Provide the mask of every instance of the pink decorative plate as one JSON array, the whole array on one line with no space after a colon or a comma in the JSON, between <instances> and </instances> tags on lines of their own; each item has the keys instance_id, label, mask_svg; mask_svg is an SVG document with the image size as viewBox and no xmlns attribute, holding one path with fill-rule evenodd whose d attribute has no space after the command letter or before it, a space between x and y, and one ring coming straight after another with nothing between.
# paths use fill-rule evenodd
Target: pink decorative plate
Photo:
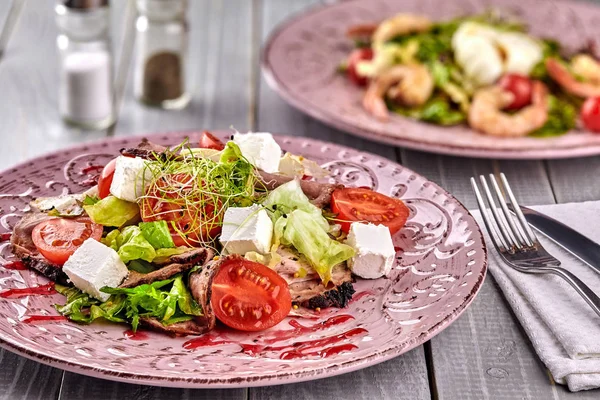
<instances>
[{"instance_id":1,"label":"pink decorative plate","mask_svg":"<svg viewBox=\"0 0 600 400\"><path fill-rule=\"evenodd\" d=\"M429 340L456 319L473 300L484 279L486 271L486 251L479 228L470 214L455 198L433 183L405 168L384 158L337 145L301 138L276 136L282 148L318 161L332 174L329 180L352 186L366 186L403 199L412 211L408 223L393 239L399 250L396 264L390 277L376 280L360 280L355 284L356 294L347 309L326 309L307 318L288 318L268 331L250 334L235 332L222 327L204 336L176 338L152 332L128 335L124 326L98 322L87 326L53 318L57 314L52 305L65 299L58 294L48 294L6 298L7 290L43 286L48 280L30 271L12 269L7 263L13 258L7 241L0 244L0 309L0 346L43 363L83 374L115 380L163 386L207 388L272 385L327 377L363 368L397 356ZM28 161L0 174L0 232L9 232L34 197L82 191L89 185L88 172L112 159L121 148L138 144L140 137L127 137L74 147ZM153 141L163 144L176 144L189 135L193 144L199 140L199 133L170 133L148 137ZM219 132L218 136L225 138L231 133Z\"/></svg>"},{"instance_id":2,"label":"pink decorative plate","mask_svg":"<svg viewBox=\"0 0 600 400\"><path fill-rule=\"evenodd\" d=\"M533 34L539 37L553 37L569 49L581 48L590 40L600 38L600 8L591 4L572 2L537 0L450 0L350 0L315 8L284 23L271 34L262 54L262 68L268 83L290 104L313 117L342 130L377 141L414 149L463 156L498 158L559 158L585 156L600 154L600 135L582 131L573 131L565 135L551 138L498 138L477 133L466 126L447 128L419 122L394 115L388 123L378 121L363 110L361 102L364 91L350 83L344 76L336 72L338 64L346 58L352 47L351 41L345 38L346 29L353 24L379 21L401 11L423 14L435 20L482 12L492 7L519 16L528 23Z\"/></svg>"}]
</instances>

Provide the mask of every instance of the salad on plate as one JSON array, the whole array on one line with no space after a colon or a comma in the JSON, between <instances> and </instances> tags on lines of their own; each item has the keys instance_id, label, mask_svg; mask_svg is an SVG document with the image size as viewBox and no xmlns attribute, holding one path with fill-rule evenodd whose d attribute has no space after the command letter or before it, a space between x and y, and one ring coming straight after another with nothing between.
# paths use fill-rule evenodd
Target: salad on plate
<instances>
[{"instance_id":1,"label":"salad on plate","mask_svg":"<svg viewBox=\"0 0 600 400\"><path fill-rule=\"evenodd\" d=\"M240 331L258 331L273 327L289 315L302 315L330 307L344 308L354 295L353 282L357 279L375 279L388 275L395 257L392 235L400 230L408 218L409 210L402 201L365 188L356 188L324 182L328 173L313 161L283 151L270 133L236 133L225 143L205 131L198 145L186 141L174 147L165 147L143 140L137 148L126 148L103 168L96 186L82 193L34 199L30 209L14 227L11 237L12 250L23 265L53 280L54 289L65 296L65 301L55 306L58 313L77 323L88 324L100 319L130 325L134 332L141 327L176 335L198 335L212 330L218 322Z\"/></svg>"},{"instance_id":2,"label":"salad on plate","mask_svg":"<svg viewBox=\"0 0 600 400\"><path fill-rule=\"evenodd\" d=\"M587 48L569 51L553 40L534 37L521 21L504 18L492 13L462 17L444 21L433 21L427 16L401 13L378 23L355 25L348 29L347 36L354 40L355 48L340 67L353 84L366 88L362 103L365 110L381 121L389 120L390 112L441 126L464 124L483 134L499 137L546 137L564 134L577 126L578 120L587 130L600 132L600 64L594 53L593 43Z\"/></svg>"}]
</instances>

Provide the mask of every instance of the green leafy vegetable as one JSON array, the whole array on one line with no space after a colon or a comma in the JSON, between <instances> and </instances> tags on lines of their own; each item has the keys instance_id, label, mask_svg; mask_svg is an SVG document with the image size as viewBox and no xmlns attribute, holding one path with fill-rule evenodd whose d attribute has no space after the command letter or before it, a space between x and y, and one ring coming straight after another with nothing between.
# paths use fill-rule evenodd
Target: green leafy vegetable
<instances>
[{"instance_id":1,"label":"green leafy vegetable","mask_svg":"<svg viewBox=\"0 0 600 400\"><path fill-rule=\"evenodd\" d=\"M127 266L129 270L138 272L144 274L146 274L155 271L158 267L151 263L140 259L136 259L129 262Z\"/></svg>"},{"instance_id":2,"label":"green leafy vegetable","mask_svg":"<svg viewBox=\"0 0 600 400\"><path fill-rule=\"evenodd\" d=\"M175 247L173 240L166 221L162 220L158 221L148 222L143 222L138 225L145 239L156 249L167 248L171 248Z\"/></svg>"},{"instance_id":3,"label":"green leafy vegetable","mask_svg":"<svg viewBox=\"0 0 600 400\"><path fill-rule=\"evenodd\" d=\"M97 196L92 196L86 195L82 202L84 206L85 205L93 205L100 201L100 198Z\"/></svg>"},{"instance_id":4,"label":"green leafy vegetable","mask_svg":"<svg viewBox=\"0 0 600 400\"><path fill-rule=\"evenodd\" d=\"M138 329L140 318L156 318L165 325L190 320L195 316L203 315L202 309L194 299L184 283L182 273L168 279L148 284L141 285L134 288L102 288L103 292L111 294L110 298L105 302L101 302L74 288L56 285L56 290L67 297L66 305L55 305L58 312L72 320L83 323L90 323L96 319L103 318L115 322L127 322L131 324L134 331Z\"/></svg>"},{"instance_id":5,"label":"green leafy vegetable","mask_svg":"<svg viewBox=\"0 0 600 400\"><path fill-rule=\"evenodd\" d=\"M430 99L422 107L409 108L397 105L398 104L390 104L389 107L395 112L416 119L445 126L454 125L464 122L466 118L466 114L461 111L453 109L449 100L441 96L435 96Z\"/></svg>"},{"instance_id":6,"label":"green leafy vegetable","mask_svg":"<svg viewBox=\"0 0 600 400\"><path fill-rule=\"evenodd\" d=\"M529 135L536 137L548 137L561 135L574 128L576 123L577 113L575 106L569 102L565 100L549 94L549 100L548 120L543 126Z\"/></svg>"},{"instance_id":7,"label":"green leafy vegetable","mask_svg":"<svg viewBox=\"0 0 600 400\"><path fill-rule=\"evenodd\" d=\"M270 192L262 204L270 211L272 221L276 223L279 218L297 209L310 214L317 224L326 233L329 229L329 224L322 214L322 210L312 204L302 190L299 181L295 179L282 185Z\"/></svg>"},{"instance_id":8,"label":"green leafy vegetable","mask_svg":"<svg viewBox=\"0 0 600 400\"><path fill-rule=\"evenodd\" d=\"M105 226L120 227L139 216L139 208L137 204L125 201L112 196L108 196L92 205L84 205L83 207L94 223L95 223Z\"/></svg>"},{"instance_id":9,"label":"green leafy vegetable","mask_svg":"<svg viewBox=\"0 0 600 400\"><path fill-rule=\"evenodd\" d=\"M141 259L148 262L152 262L156 256L156 252L154 248L143 235L141 229L137 226L127 226L122 231L116 230L112 231L102 240L104 244L116 250L119 256L124 263L127 263L132 260Z\"/></svg>"},{"instance_id":10,"label":"green leafy vegetable","mask_svg":"<svg viewBox=\"0 0 600 400\"><path fill-rule=\"evenodd\" d=\"M293 245L301 254L305 256L310 263L317 272L326 286L331 278L331 273L334 266L351 258L355 253L354 248L331 239L314 218L311 214L301 210L296 210L287 215L282 243Z\"/></svg>"},{"instance_id":11,"label":"green leafy vegetable","mask_svg":"<svg viewBox=\"0 0 600 400\"><path fill-rule=\"evenodd\" d=\"M243 159L243 156L239 147L239 146L232 141L227 141L226 145L221 154L220 163L225 164L230 164L242 159Z\"/></svg>"}]
</instances>

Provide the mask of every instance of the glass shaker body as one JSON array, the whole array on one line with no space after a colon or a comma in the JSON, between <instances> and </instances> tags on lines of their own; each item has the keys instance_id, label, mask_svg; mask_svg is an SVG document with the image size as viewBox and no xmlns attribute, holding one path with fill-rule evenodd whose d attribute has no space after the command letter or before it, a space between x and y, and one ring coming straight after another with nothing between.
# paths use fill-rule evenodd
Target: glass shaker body
<instances>
[{"instance_id":1,"label":"glass shaker body","mask_svg":"<svg viewBox=\"0 0 600 400\"><path fill-rule=\"evenodd\" d=\"M185 107L190 99L187 89L186 64L187 58L188 30L185 18L185 12L187 4L186 0L137 0L139 15L136 22L136 49L134 79L134 94L141 101L149 105L170 109L179 109Z\"/></svg>"},{"instance_id":2,"label":"glass shaker body","mask_svg":"<svg viewBox=\"0 0 600 400\"><path fill-rule=\"evenodd\" d=\"M109 9L107 5L89 8L70 8L66 6L64 1L58 1L55 8L56 20L60 33L57 38L57 44L60 55L59 108L61 116L68 123L86 129L105 129L115 122L113 81L112 76L112 59L108 27Z\"/></svg>"}]
</instances>

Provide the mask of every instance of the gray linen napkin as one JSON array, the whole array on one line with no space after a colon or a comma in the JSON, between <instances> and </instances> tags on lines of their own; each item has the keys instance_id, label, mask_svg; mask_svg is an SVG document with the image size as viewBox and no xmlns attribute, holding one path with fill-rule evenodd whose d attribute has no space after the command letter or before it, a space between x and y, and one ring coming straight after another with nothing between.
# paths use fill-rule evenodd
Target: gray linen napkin
<instances>
[{"instance_id":1,"label":"gray linen napkin","mask_svg":"<svg viewBox=\"0 0 600 400\"><path fill-rule=\"evenodd\" d=\"M600 388L600 319L570 285L558 277L550 275L531 275L521 273L507 266L502 262L489 239L478 211L472 212L482 228L489 250L489 269L494 277L530 339L539 357L549 370L556 382L567 385L571 391ZM600 244L600 201L594 202L576 203L531 207L566 224ZM562 262L562 266L576 275L600 296L600 275L576 258L538 233L538 237L545 248Z\"/></svg>"}]
</instances>

